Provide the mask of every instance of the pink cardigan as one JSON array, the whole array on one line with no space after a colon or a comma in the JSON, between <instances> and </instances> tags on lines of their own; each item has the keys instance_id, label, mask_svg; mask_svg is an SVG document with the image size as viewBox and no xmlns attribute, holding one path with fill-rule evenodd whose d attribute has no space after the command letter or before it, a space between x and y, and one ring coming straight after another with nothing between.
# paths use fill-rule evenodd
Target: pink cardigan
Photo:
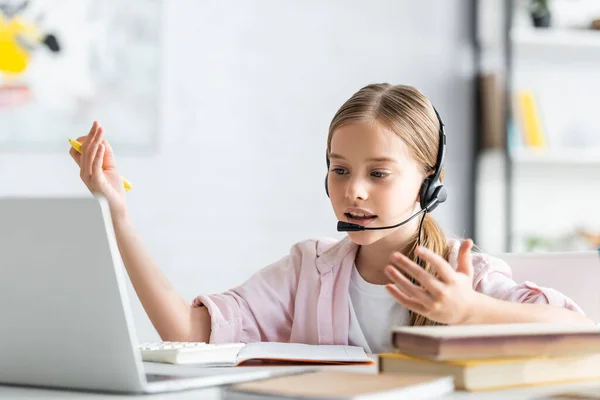
<instances>
[{"instance_id":1,"label":"pink cardigan","mask_svg":"<svg viewBox=\"0 0 600 400\"><path fill-rule=\"evenodd\" d=\"M243 284L222 294L199 296L192 301L195 308L205 304L210 313L212 330L209 343L253 342L260 341L347 345L349 332L349 297L348 288L358 246L347 237L339 242L333 239L309 240L297 243L292 247L289 255L260 270ZM568 297L553 289L540 287L530 282L519 284L513 281L510 267L502 260L480 253L472 253L474 272L473 288L477 291L496 298L514 302L550 304L559 307L565 307L583 314L582 310ZM456 269L460 241L449 240L451 251L448 262Z\"/></svg>"}]
</instances>

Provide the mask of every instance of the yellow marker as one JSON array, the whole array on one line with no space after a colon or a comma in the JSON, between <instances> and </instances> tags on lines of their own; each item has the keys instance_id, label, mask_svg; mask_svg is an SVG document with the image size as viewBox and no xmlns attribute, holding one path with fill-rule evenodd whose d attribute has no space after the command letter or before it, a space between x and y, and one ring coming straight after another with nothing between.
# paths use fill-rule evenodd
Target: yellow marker
<instances>
[{"instance_id":1,"label":"yellow marker","mask_svg":"<svg viewBox=\"0 0 600 400\"><path fill-rule=\"evenodd\" d=\"M81 143L80 143L77 141L69 138L69 142L71 145L77 152L81 153ZM132 189L132 187L129 181L128 181L123 177L121 177L124 185L125 190L128 191Z\"/></svg>"}]
</instances>

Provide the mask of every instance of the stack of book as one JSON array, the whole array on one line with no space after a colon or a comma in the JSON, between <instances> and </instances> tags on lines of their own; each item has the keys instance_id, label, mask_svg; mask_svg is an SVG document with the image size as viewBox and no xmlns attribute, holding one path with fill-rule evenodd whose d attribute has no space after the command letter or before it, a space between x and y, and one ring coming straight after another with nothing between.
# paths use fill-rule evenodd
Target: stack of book
<instances>
[{"instance_id":1,"label":"stack of book","mask_svg":"<svg viewBox=\"0 0 600 400\"><path fill-rule=\"evenodd\" d=\"M536 323L508 324L454 326L398 327L392 331L394 353L379 354L379 371L383 373L417 373L453 376L456 389L471 391L484 390L591 379L600 379L600 330L595 326Z\"/></svg>"}]
</instances>

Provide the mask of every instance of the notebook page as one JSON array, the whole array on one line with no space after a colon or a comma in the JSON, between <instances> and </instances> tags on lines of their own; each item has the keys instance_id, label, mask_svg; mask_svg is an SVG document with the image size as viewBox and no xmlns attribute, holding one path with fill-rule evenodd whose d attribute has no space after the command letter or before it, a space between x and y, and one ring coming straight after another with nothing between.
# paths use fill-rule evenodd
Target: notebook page
<instances>
[{"instance_id":1,"label":"notebook page","mask_svg":"<svg viewBox=\"0 0 600 400\"><path fill-rule=\"evenodd\" d=\"M345 363L373 363L362 347L353 346L331 345L312 345L292 343L266 342L257 342L247 344L238 354L238 363L250 360L278 360L304 362Z\"/></svg>"}]
</instances>

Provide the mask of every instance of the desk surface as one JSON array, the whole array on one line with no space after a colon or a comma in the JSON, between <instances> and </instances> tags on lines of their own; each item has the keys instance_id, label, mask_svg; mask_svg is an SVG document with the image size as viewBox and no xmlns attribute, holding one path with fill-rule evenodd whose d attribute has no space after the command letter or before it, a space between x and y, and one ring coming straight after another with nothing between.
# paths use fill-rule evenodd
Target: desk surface
<instances>
[{"instance_id":1,"label":"desk surface","mask_svg":"<svg viewBox=\"0 0 600 400\"><path fill-rule=\"evenodd\" d=\"M527 399L537 399L545 395L579 389L593 390L596 394L600 394L600 381L588 381L566 384L537 386L507 390L473 393L457 391L443 398L450 400L465 400L480 399L484 400ZM84 398L106 400L131 399L135 397L127 395L120 395L44 389L40 389L0 385L0 399L75 399ZM221 388L204 389L140 396L134 398L146 398L156 400L185 400L189 399L222 400ZM194 367L178 366L150 363L145 363L147 372L160 373L193 375ZM345 369L373 373L377 372L375 366L326 366L322 369ZM243 367L247 368L278 368L276 367ZM293 369L302 367L278 367Z\"/></svg>"}]
</instances>

